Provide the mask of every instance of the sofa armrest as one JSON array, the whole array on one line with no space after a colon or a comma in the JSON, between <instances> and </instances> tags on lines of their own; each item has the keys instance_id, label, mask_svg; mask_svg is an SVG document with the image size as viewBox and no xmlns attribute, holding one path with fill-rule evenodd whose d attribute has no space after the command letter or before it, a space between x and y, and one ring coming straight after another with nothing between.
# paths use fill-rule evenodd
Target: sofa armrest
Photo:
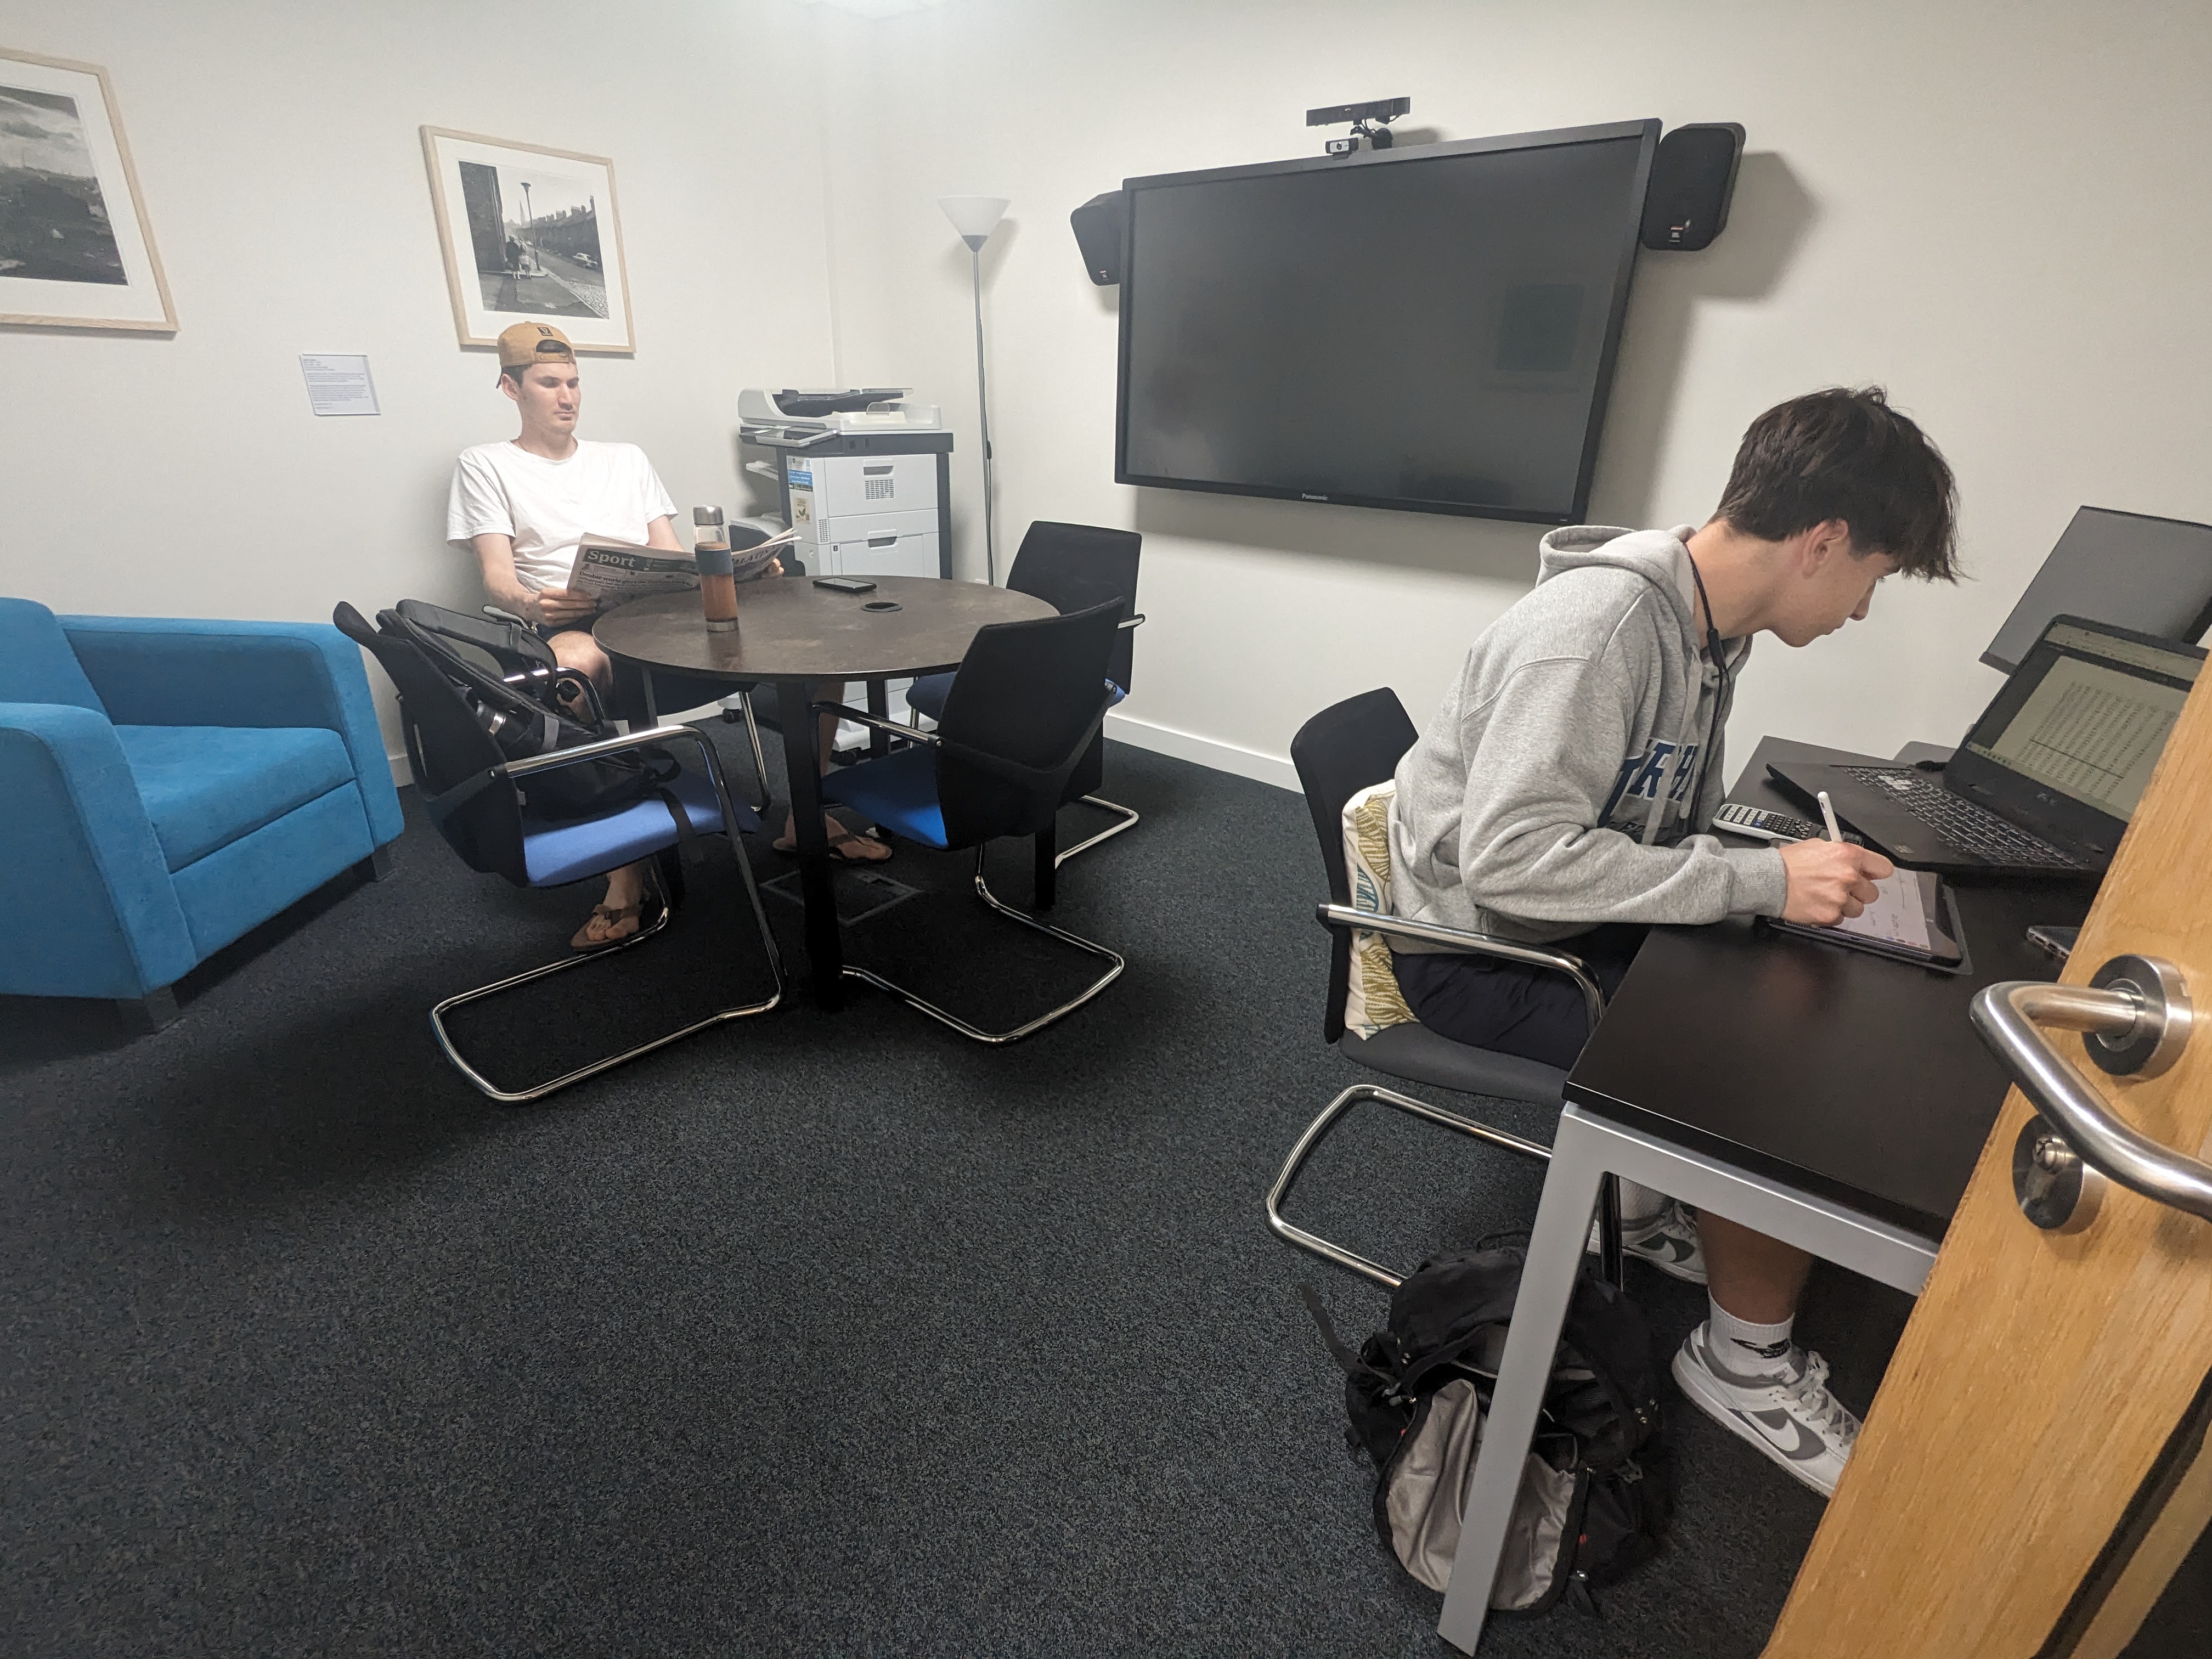
<instances>
[{"instance_id":1,"label":"sofa armrest","mask_svg":"<svg viewBox=\"0 0 2212 1659\"><path fill-rule=\"evenodd\" d=\"M9 806L0 817L0 913L9 916L9 948L0 953L0 994L137 998L172 983L195 965L198 957L161 853L113 727L99 712L68 705L0 703L0 796Z\"/></svg>"},{"instance_id":2,"label":"sofa armrest","mask_svg":"<svg viewBox=\"0 0 2212 1659\"><path fill-rule=\"evenodd\" d=\"M85 673L118 725L260 727L321 726L337 732L347 745L376 846L400 834L402 819L359 648L334 628L322 623L66 616L58 619Z\"/></svg>"}]
</instances>

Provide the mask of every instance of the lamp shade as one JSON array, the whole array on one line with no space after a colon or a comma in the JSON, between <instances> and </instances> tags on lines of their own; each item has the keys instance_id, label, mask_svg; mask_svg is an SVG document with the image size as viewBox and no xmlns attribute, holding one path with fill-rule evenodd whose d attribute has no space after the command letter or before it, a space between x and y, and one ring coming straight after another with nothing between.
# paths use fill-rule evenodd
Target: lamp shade
<instances>
[{"instance_id":1,"label":"lamp shade","mask_svg":"<svg viewBox=\"0 0 2212 1659\"><path fill-rule=\"evenodd\" d=\"M979 250L1004 215L1009 203L1009 198L980 196L950 196L939 198L939 204L957 231L972 250Z\"/></svg>"}]
</instances>

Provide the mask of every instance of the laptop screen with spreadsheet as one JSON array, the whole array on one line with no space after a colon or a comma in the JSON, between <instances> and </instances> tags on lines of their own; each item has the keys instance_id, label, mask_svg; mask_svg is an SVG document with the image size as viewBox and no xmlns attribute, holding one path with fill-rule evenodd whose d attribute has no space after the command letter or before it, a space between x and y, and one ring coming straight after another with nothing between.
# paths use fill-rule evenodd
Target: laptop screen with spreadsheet
<instances>
[{"instance_id":1,"label":"laptop screen with spreadsheet","mask_svg":"<svg viewBox=\"0 0 2212 1659\"><path fill-rule=\"evenodd\" d=\"M2123 823L2130 818L2205 658L2203 649L2067 617L2053 617L2021 665L1969 735L1964 750L2045 790L2051 790Z\"/></svg>"}]
</instances>

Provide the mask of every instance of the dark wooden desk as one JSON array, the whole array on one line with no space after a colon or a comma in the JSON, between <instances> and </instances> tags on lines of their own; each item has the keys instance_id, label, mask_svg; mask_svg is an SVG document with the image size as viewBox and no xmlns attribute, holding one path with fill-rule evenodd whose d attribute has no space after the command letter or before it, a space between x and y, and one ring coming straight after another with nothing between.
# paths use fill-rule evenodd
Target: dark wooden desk
<instances>
[{"instance_id":1,"label":"dark wooden desk","mask_svg":"<svg viewBox=\"0 0 2212 1659\"><path fill-rule=\"evenodd\" d=\"M2057 964L2025 939L2033 923L2077 924L2087 913L2094 883L1954 884L1972 972L1952 976L1777 933L1742 917L1709 927L1654 929L1570 1076L1566 1097L1588 1109L1937 1238L1947 1225L2006 1093L2008 1077L1972 1032L1967 1009L1974 993L1994 981L2057 978ZM1865 757L1770 738L1755 752L1730 799L1802 816L1802 808L1765 782L1770 760L1862 760Z\"/></svg>"},{"instance_id":2,"label":"dark wooden desk","mask_svg":"<svg viewBox=\"0 0 2212 1659\"><path fill-rule=\"evenodd\" d=\"M687 591L638 600L599 617L593 638L617 662L722 682L775 684L801 873L810 971L816 1000L826 1008L842 1001L842 955L821 799L816 722L805 714L810 684L859 680L871 684L871 706L880 714L882 682L957 668L981 626L1057 615L1053 607L1032 597L981 584L883 575L872 592L854 594L819 588L808 578L769 579L739 586L739 629L725 634L707 631L697 592ZM870 611L869 605L886 602L896 609Z\"/></svg>"},{"instance_id":3,"label":"dark wooden desk","mask_svg":"<svg viewBox=\"0 0 2212 1659\"><path fill-rule=\"evenodd\" d=\"M2005 1097L2008 1079L1975 1037L1966 1011L1973 993L1996 979L2055 978L2057 964L2025 942L2028 925L2078 923L2094 896L2094 884L1989 884L1956 888L1971 972L1954 976L1773 932L1742 918L1705 927L1654 929L1571 1072L1487 1425L1465 1502L1463 1529L1438 1631L1449 1644L1472 1653L1480 1634L1552 1360L1604 1176L1620 1175L1916 1294ZM1848 762L1867 757L1770 738L1757 749L1731 799L1803 816L1765 782L1768 762L1784 757ZM1917 744L1902 758L1935 757Z\"/></svg>"}]
</instances>

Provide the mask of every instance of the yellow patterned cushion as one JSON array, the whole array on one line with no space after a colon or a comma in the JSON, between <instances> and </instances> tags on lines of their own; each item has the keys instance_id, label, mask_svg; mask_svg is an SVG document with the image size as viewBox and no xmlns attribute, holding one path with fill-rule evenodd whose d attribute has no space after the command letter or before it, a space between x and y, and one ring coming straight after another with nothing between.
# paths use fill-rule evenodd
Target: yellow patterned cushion
<instances>
[{"instance_id":1,"label":"yellow patterned cushion","mask_svg":"<svg viewBox=\"0 0 2212 1659\"><path fill-rule=\"evenodd\" d=\"M1395 781L1385 781L1352 796L1342 813L1344 850L1352 908L1375 914L1389 914L1390 872L1389 816ZM1381 934L1356 929L1352 937L1351 971L1344 1018L1345 1027L1364 1039L1388 1026L1413 1020L1395 980L1389 943Z\"/></svg>"}]
</instances>

